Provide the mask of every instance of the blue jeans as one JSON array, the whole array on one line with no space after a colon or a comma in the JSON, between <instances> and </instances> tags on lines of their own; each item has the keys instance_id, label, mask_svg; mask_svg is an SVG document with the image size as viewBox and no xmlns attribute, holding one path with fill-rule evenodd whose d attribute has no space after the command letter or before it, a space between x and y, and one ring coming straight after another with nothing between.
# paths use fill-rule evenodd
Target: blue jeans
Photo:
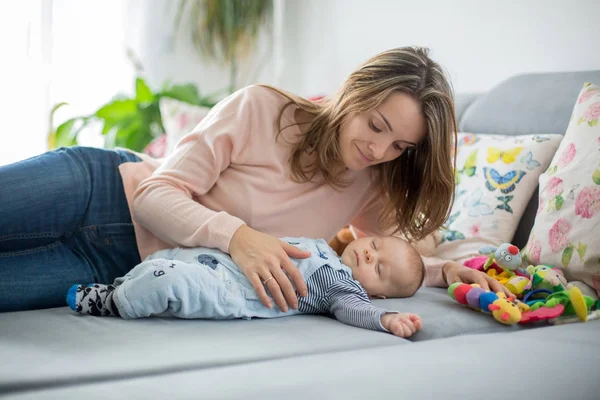
<instances>
[{"instance_id":1,"label":"blue jeans","mask_svg":"<svg viewBox=\"0 0 600 400\"><path fill-rule=\"evenodd\" d=\"M70 286L76 283L88 282L111 283L116 277L124 275L140 261L134 230L118 167L121 163L141 161L138 157L128 152L81 147L59 149L13 164L0 167L0 312L56 307L66 305L65 296Z\"/></svg>"}]
</instances>

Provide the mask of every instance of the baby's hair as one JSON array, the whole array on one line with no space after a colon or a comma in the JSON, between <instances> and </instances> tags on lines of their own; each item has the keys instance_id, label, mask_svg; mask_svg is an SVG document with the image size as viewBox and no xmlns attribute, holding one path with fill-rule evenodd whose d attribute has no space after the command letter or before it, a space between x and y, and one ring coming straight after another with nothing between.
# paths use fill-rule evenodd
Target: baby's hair
<instances>
[{"instance_id":1,"label":"baby's hair","mask_svg":"<svg viewBox=\"0 0 600 400\"><path fill-rule=\"evenodd\" d=\"M424 282L426 270L422 259L419 254L417 259L418 267L418 272L420 275L419 279L419 283L416 289L415 288L415 292L420 288L421 288Z\"/></svg>"},{"instance_id":2,"label":"baby's hair","mask_svg":"<svg viewBox=\"0 0 600 400\"><path fill-rule=\"evenodd\" d=\"M403 242L408 249L409 253L409 260L408 260L411 271L415 271L417 285L411 286L409 291L401 293L396 296L401 298L413 296L423 284L425 277L425 267L421 256L414 246L410 242L396 236L393 236Z\"/></svg>"},{"instance_id":3,"label":"baby's hair","mask_svg":"<svg viewBox=\"0 0 600 400\"><path fill-rule=\"evenodd\" d=\"M407 297L413 296L423 284L425 276L425 267L422 259L420 255L416 249L411 245L413 252L411 259L411 264L417 272L418 276L418 286L414 287L414 291Z\"/></svg>"}]
</instances>

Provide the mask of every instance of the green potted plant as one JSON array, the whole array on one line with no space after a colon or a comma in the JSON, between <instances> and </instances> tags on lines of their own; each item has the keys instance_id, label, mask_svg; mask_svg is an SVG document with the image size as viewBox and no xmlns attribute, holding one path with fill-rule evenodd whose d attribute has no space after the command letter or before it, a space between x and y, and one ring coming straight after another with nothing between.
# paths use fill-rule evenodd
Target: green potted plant
<instances>
[{"instance_id":1,"label":"green potted plant","mask_svg":"<svg viewBox=\"0 0 600 400\"><path fill-rule=\"evenodd\" d=\"M175 21L175 26L177 30L185 26L189 27L189 35L196 51L208 60L229 67L229 82L228 89L230 93L237 89L239 66L242 62L247 67L249 57L253 54L261 29L272 22L273 10L273 0L180 0ZM184 26L183 22L188 22Z\"/></svg>"},{"instance_id":2,"label":"green potted plant","mask_svg":"<svg viewBox=\"0 0 600 400\"><path fill-rule=\"evenodd\" d=\"M168 97L195 105L207 107L212 107L217 101L210 96L205 97L201 96L196 86L192 84L171 85L166 83L160 91L153 92L142 77L137 77L135 83L135 93L133 97L120 95L103 105L90 115L79 116L69 119L50 132L48 139L48 145L49 149L65 146L72 146L77 144L77 138L84 128L92 123L102 122L102 134L105 138L105 148L125 147L135 151L142 151L155 138L164 132L159 106L161 98ZM54 112L67 103L61 103L54 107L51 113L51 127Z\"/></svg>"}]
</instances>

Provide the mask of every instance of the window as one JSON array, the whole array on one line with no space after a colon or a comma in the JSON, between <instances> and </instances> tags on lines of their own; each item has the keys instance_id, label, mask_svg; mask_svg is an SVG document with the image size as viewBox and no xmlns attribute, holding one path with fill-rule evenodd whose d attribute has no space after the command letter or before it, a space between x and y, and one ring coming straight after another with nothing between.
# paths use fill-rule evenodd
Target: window
<instances>
[{"instance_id":1,"label":"window","mask_svg":"<svg viewBox=\"0 0 600 400\"><path fill-rule=\"evenodd\" d=\"M49 112L54 104L64 101L70 103L55 114L54 126L72 116L89 113L118 93L132 90L134 69L126 59L124 39L125 8L126 2L91 0L82 1L72 0L13 0L0 2L0 48L4 65L0 73L0 86L3 90L0 100L0 166L42 153L47 149L47 137L49 130ZM102 141L90 135L80 144L102 146Z\"/></svg>"}]
</instances>

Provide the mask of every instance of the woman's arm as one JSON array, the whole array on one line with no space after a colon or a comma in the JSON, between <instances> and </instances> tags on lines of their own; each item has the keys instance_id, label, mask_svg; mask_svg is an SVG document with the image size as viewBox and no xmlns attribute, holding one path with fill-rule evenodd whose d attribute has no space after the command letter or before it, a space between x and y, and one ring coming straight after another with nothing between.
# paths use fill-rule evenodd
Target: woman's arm
<instances>
[{"instance_id":1,"label":"woman's arm","mask_svg":"<svg viewBox=\"0 0 600 400\"><path fill-rule=\"evenodd\" d=\"M424 281L422 286L441 287L447 287L448 285L443 274L443 267L448 264L449 260L444 260L439 258L433 257L427 257L421 256L425 267L426 272Z\"/></svg>"},{"instance_id":2,"label":"woman's arm","mask_svg":"<svg viewBox=\"0 0 600 400\"><path fill-rule=\"evenodd\" d=\"M265 127L264 121L272 117L274 122L279 111L277 107L269 103L269 88L249 87L234 93L214 107L198 126L178 143L174 151L155 172L151 177L141 182L133 197L132 211L135 219L160 239L177 246L193 247L198 246L217 248L229 254L252 283L264 305L268 307L272 306L265 290L264 281L280 309L287 311L287 306L298 308L297 296L291 281L302 296L307 294L306 284L302 276L289 257L304 258L311 255L273 237L248 227L242 219L223 211L216 211L201 204L197 199L212 189L223 172L233 164L244 164L246 154L260 150L262 145L271 145L276 132ZM238 202L243 203L246 199L240 198Z\"/></svg>"},{"instance_id":3,"label":"woman's arm","mask_svg":"<svg viewBox=\"0 0 600 400\"><path fill-rule=\"evenodd\" d=\"M245 88L233 94L217 104L196 128L179 142L173 152L154 173L151 177L141 182L133 196L132 211L135 219L159 238L167 242L187 247L202 246L217 248L227 252L232 235L245 222L229 213L213 211L193 199L207 193L214 185L222 172L228 168L233 160L241 156L248 141L253 122L252 115L256 113L255 107L256 100L251 88Z\"/></svg>"}]
</instances>

